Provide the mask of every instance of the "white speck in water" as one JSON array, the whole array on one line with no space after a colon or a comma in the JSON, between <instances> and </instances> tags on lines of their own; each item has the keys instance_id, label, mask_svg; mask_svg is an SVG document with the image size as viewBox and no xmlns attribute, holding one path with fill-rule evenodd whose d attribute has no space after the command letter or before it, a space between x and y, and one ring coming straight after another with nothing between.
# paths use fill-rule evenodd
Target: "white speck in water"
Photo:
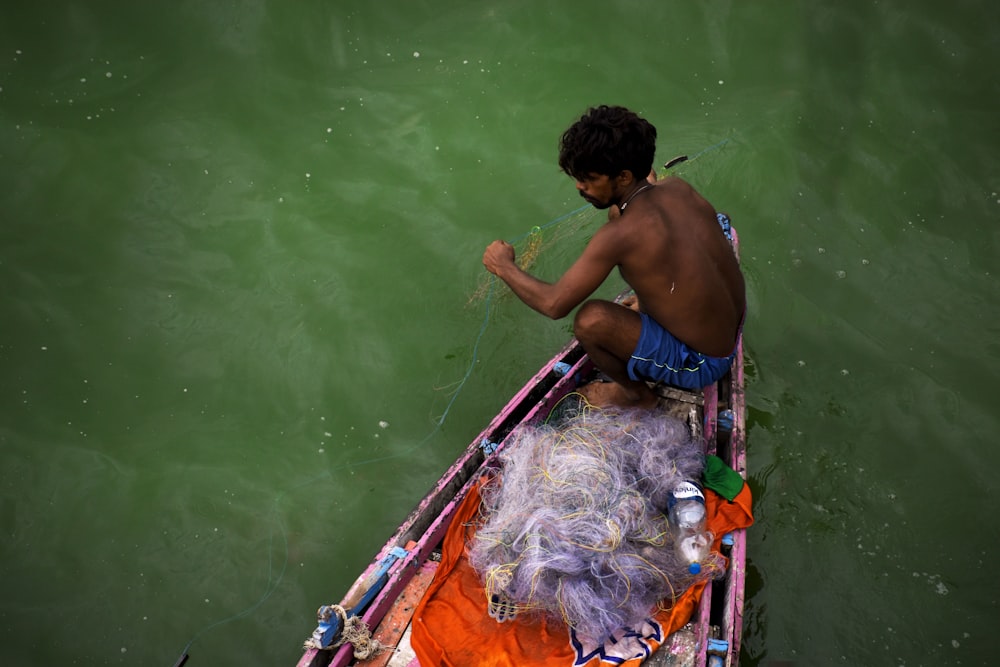
<instances>
[{"instance_id":1,"label":"white speck in water","mask_svg":"<svg viewBox=\"0 0 1000 667\"><path fill-rule=\"evenodd\" d=\"M718 81L719 85L723 85L724 84L724 80L720 80Z\"/></svg>"},{"instance_id":2,"label":"white speck in water","mask_svg":"<svg viewBox=\"0 0 1000 667\"><path fill-rule=\"evenodd\" d=\"M127 648L126 647L122 647L121 649L121 653L123 653L123 654L127 652Z\"/></svg>"},{"instance_id":3,"label":"white speck in water","mask_svg":"<svg viewBox=\"0 0 1000 667\"><path fill-rule=\"evenodd\" d=\"M209 174L209 170L207 169L205 169L204 172L205 175L208 175Z\"/></svg>"},{"instance_id":4,"label":"white speck in water","mask_svg":"<svg viewBox=\"0 0 1000 667\"><path fill-rule=\"evenodd\" d=\"M435 146L435 151L439 151L440 149L440 147L439 146Z\"/></svg>"},{"instance_id":5,"label":"white speck in water","mask_svg":"<svg viewBox=\"0 0 1000 667\"><path fill-rule=\"evenodd\" d=\"M796 364L800 367L804 367L806 364L807 363L803 360L799 360Z\"/></svg>"},{"instance_id":6,"label":"white speck in water","mask_svg":"<svg viewBox=\"0 0 1000 667\"><path fill-rule=\"evenodd\" d=\"M330 127L329 126L326 130L327 133L332 133L332 128Z\"/></svg>"},{"instance_id":7,"label":"white speck in water","mask_svg":"<svg viewBox=\"0 0 1000 667\"><path fill-rule=\"evenodd\" d=\"M870 262L868 259L864 258L862 260L862 265L866 265L866 266L870 264Z\"/></svg>"},{"instance_id":8,"label":"white speck in water","mask_svg":"<svg viewBox=\"0 0 1000 667\"><path fill-rule=\"evenodd\" d=\"M825 248L821 247L820 246L817 250L817 251L819 254L823 254L826 252Z\"/></svg>"},{"instance_id":9,"label":"white speck in water","mask_svg":"<svg viewBox=\"0 0 1000 667\"><path fill-rule=\"evenodd\" d=\"M387 421L381 420L378 424L380 428L385 429L390 425Z\"/></svg>"},{"instance_id":10,"label":"white speck in water","mask_svg":"<svg viewBox=\"0 0 1000 667\"><path fill-rule=\"evenodd\" d=\"M43 351L47 351L48 350L47 346L41 346L41 348L39 348Z\"/></svg>"},{"instance_id":11,"label":"white speck in water","mask_svg":"<svg viewBox=\"0 0 1000 667\"><path fill-rule=\"evenodd\" d=\"M284 199L283 197L279 197L278 200L279 203L283 203Z\"/></svg>"},{"instance_id":12,"label":"white speck in water","mask_svg":"<svg viewBox=\"0 0 1000 667\"><path fill-rule=\"evenodd\" d=\"M960 643L956 640L953 639L951 643L952 647L957 649L958 648L960 647Z\"/></svg>"},{"instance_id":13,"label":"white speck in water","mask_svg":"<svg viewBox=\"0 0 1000 667\"><path fill-rule=\"evenodd\" d=\"M847 369L842 369L840 372L842 376L846 376L849 375L849 370Z\"/></svg>"},{"instance_id":14,"label":"white speck in water","mask_svg":"<svg viewBox=\"0 0 1000 667\"><path fill-rule=\"evenodd\" d=\"M188 391L188 389L187 388L183 388L183 393L187 393Z\"/></svg>"},{"instance_id":15,"label":"white speck in water","mask_svg":"<svg viewBox=\"0 0 1000 667\"><path fill-rule=\"evenodd\" d=\"M332 433L328 432L324 432L323 436L327 438L332 437Z\"/></svg>"},{"instance_id":16,"label":"white speck in water","mask_svg":"<svg viewBox=\"0 0 1000 667\"><path fill-rule=\"evenodd\" d=\"M307 179L312 177L310 173L306 173L305 176Z\"/></svg>"},{"instance_id":17,"label":"white speck in water","mask_svg":"<svg viewBox=\"0 0 1000 667\"><path fill-rule=\"evenodd\" d=\"M838 279L842 279L846 277L846 272L842 270L839 270L835 272L835 274Z\"/></svg>"},{"instance_id":18,"label":"white speck in water","mask_svg":"<svg viewBox=\"0 0 1000 667\"><path fill-rule=\"evenodd\" d=\"M15 55L22 55L22 53L23 53L21 49L16 49L15 53L17 54Z\"/></svg>"},{"instance_id":19,"label":"white speck in water","mask_svg":"<svg viewBox=\"0 0 1000 667\"><path fill-rule=\"evenodd\" d=\"M86 83L86 78L81 78L80 81L82 83Z\"/></svg>"},{"instance_id":20,"label":"white speck in water","mask_svg":"<svg viewBox=\"0 0 1000 667\"><path fill-rule=\"evenodd\" d=\"M210 601L207 597L205 600L205 603L209 603Z\"/></svg>"},{"instance_id":21,"label":"white speck in water","mask_svg":"<svg viewBox=\"0 0 1000 667\"><path fill-rule=\"evenodd\" d=\"M414 51L413 56L414 58L418 58L420 57L420 53L418 51Z\"/></svg>"},{"instance_id":22,"label":"white speck in water","mask_svg":"<svg viewBox=\"0 0 1000 667\"><path fill-rule=\"evenodd\" d=\"M108 78L110 78L112 77L112 73L109 71L104 75Z\"/></svg>"},{"instance_id":23,"label":"white speck in water","mask_svg":"<svg viewBox=\"0 0 1000 667\"><path fill-rule=\"evenodd\" d=\"M322 453L321 454L325 452L325 449L323 448L319 448L318 451L318 453Z\"/></svg>"}]
</instances>

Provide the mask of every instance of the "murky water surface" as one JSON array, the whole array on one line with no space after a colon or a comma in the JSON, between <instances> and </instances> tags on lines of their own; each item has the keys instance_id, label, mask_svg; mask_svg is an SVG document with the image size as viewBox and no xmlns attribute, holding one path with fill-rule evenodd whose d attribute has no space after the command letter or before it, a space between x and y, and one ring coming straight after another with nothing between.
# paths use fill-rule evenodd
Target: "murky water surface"
<instances>
[{"instance_id":1,"label":"murky water surface","mask_svg":"<svg viewBox=\"0 0 1000 667\"><path fill-rule=\"evenodd\" d=\"M567 338L568 322L547 322L510 297L475 298L484 246L494 238L518 239L553 220L535 270L551 279L567 266L599 223L555 165L557 136L590 104L617 103L639 110L660 129L659 162L682 153L693 157L677 170L734 220L740 232L751 307L747 328L750 469L758 522L751 531L744 665L987 665L1000 612L994 570L1000 540L996 388L1000 375L999 231L998 11L973 2L778 3L244 2L4 4L0 13L0 662L9 665L171 665L190 642L191 665L295 664L318 605L336 601L415 502L506 400Z\"/></svg>"}]
</instances>

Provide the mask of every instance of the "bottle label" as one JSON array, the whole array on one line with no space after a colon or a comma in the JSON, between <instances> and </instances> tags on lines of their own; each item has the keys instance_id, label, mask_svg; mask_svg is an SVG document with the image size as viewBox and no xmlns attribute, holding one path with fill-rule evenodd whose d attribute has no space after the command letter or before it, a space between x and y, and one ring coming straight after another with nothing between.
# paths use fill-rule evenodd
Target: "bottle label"
<instances>
[{"instance_id":1,"label":"bottle label","mask_svg":"<svg viewBox=\"0 0 1000 667\"><path fill-rule=\"evenodd\" d=\"M673 499L676 501L691 499L704 503L705 501L704 496L699 486L692 482L685 481L678 485L673 492Z\"/></svg>"},{"instance_id":2,"label":"bottle label","mask_svg":"<svg viewBox=\"0 0 1000 667\"><path fill-rule=\"evenodd\" d=\"M705 498L700 486L693 482L686 481L677 485L671 494L667 497L667 513L670 514L675 511L674 508L679 503L687 501L692 501L696 504L705 505ZM701 513L704 514L704 508Z\"/></svg>"}]
</instances>

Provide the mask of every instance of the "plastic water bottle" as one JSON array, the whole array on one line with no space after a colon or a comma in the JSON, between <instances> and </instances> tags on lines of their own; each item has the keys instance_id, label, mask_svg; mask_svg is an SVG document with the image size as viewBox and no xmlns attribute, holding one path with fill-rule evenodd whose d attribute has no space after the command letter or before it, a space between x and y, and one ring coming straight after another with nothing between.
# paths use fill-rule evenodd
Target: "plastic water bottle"
<instances>
[{"instance_id":1,"label":"plastic water bottle","mask_svg":"<svg viewBox=\"0 0 1000 667\"><path fill-rule=\"evenodd\" d=\"M695 575L701 573L701 563L709 554L714 537L711 532L705 530L706 511L704 495L699 485L689 480L681 483L675 488L668 501L668 518L678 556L687 564L690 574Z\"/></svg>"}]
</instances>

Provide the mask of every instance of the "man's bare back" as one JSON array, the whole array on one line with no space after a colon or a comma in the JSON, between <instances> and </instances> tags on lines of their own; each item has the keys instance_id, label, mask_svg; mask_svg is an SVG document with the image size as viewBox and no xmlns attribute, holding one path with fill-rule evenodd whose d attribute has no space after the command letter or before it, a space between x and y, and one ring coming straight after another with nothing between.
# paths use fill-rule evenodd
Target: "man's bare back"
<instances>
[{"instance_id":1,"label":"man's bare back","mask_svg":"<svg viewBox=\"0 0 1000 667\"><path fill-rule=\"evenodd\" d=\"M624 213L610 220L592 242L605 242L603 236L614 237L605 241L612 247L619 247L618 264L621 275L635 292L639 302L639 308L675 336L703 354L719 357L728 355L733 349L745 305L744 281L733 252L718 224L714 208L689 185L678 177L656 182L656 187L642 193L631 202Z\"/></svg>"}]
</instances>

